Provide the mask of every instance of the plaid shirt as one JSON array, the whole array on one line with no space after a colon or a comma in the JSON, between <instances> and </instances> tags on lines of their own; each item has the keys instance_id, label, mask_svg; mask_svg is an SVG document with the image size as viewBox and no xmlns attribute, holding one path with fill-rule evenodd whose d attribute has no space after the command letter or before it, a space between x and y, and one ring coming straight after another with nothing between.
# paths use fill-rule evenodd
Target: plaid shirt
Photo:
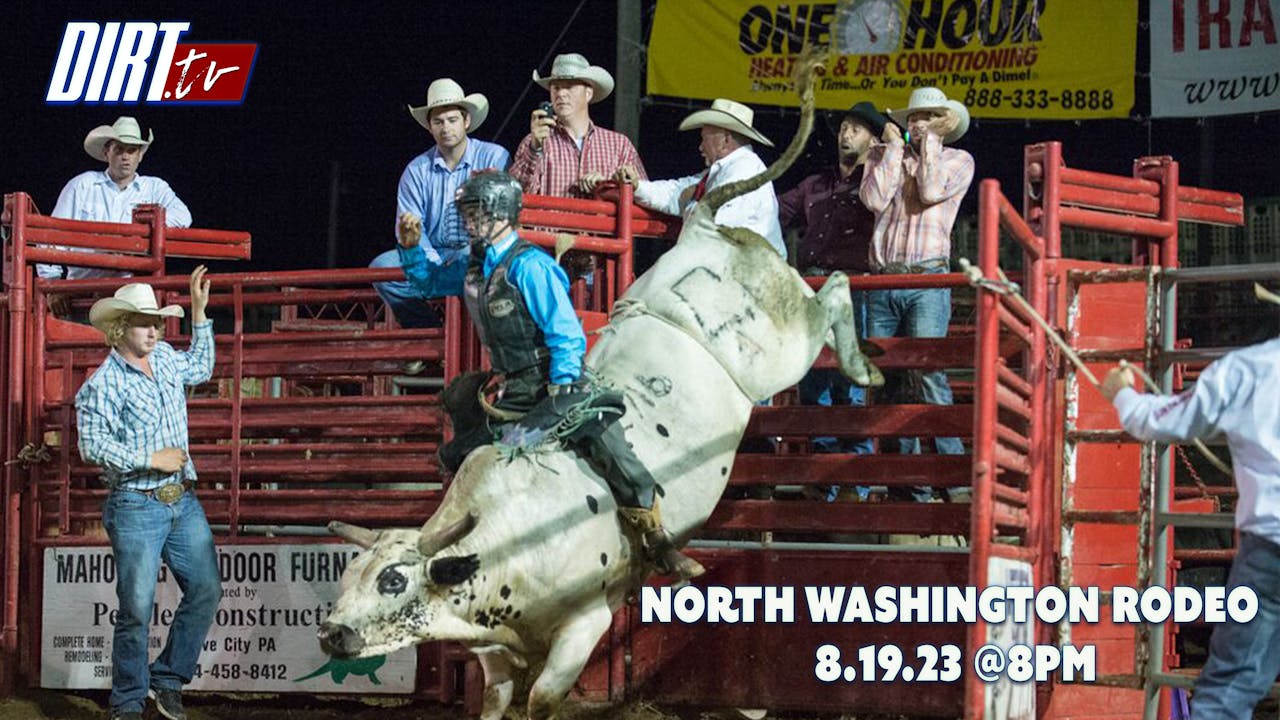
<instances>
[{"instance_id":1,"label":"plaid shirt","mask_svg":"<svg viewBox=\"0 0 1280 720\"><path fill-rule=\"evenodd\" d=\"M950 258L950 234L962 200L974 176L974 159L966 151L944 147L937 135L930 133L925 136L923 152L920 156L901 143L890 144L876 143L870 150L859 194L864 204L877 214L871 249L872 269L880 269L890 262L912 264L935 258Z\"/></svg>"},{"instance_id":2,"label":"plaid shirt","mask_svg":"<svg viewBox=\"0 0 1280 720\"><path fill-rule=\"evenodd\" d=\"M113 350L77 393L76 404L80 454L86 462L101 466L107 486L148 491L170 482L196 479L195 468L190 458L180 473L169 475L149 469L151 453L166 448L188 449L188 423L185 387L197 385L211 378L214 365L214 348L212 322L207 320L194 326L191 346L187 352L177 352L169 343L159 342L149 356L153 376L149 377Z\"/></svg>"},{"instance_id":3,"label":"plaid shirt","mask_svg":"<svg viewBox=\"0 0 1280 720\"><path fill-rule=\"evenodd\" d=\"M577 186L580 177L589 173L597 173L609 180L622 165L633 165L638 172L640 179L647 179L647 174L636 149L626 135L590 123L580 151L576 142L562 126L557 125L544 143L541 152L535 151L531 134L525 137L518 148L509 172L523 187L525 192L552 196L585 198L591 196L582 193Z\"/></svg>"}]
</instances>

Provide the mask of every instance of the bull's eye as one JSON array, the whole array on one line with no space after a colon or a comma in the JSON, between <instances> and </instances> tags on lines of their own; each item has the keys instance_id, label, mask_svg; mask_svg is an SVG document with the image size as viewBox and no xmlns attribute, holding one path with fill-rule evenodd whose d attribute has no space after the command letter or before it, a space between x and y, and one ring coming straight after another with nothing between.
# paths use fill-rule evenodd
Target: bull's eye
<instances>
[{"instance_id":1,"label":"bull's eye","mask_svg":"<svg viewBox=\"0 0 1280 720\"><path fill-rule=\"evenodd\" d=\"M379 573L378 580L378 589L381 594L388 595L398 595L402 593L407 589L408 581L405 575L400 572L397 567L388 567Z\"/></svg>"}]
</instances>

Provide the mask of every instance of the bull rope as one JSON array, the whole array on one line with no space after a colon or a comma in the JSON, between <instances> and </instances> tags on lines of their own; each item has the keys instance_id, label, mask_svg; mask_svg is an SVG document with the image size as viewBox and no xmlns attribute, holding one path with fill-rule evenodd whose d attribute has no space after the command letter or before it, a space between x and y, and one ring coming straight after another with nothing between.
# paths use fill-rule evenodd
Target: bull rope
<instances>
[{"instance_id":1,"label":"bull rope","mask_svg":"<svg viewBox=\"0 0 1280 720\"><path fill-rule=\"evenodd\" d=\"M971 286L1010 298L1042 328L1046 334L1063 352L1080 373L1096 388L1101 392L1101 383L1070 346L1047 322L1024 297L1016 284L1009 281L1002 269L997 268L999 280L984 277L981 269L973 264L966 258L959 258L959 264ZM1228 476L1233 476L1230 466L1215 455L1200 439L1196 438L1191 442L1211 465ZM1119 367L1135 370L1143 379L1149 389L1156 390L1153 394L1158 394L1158 384L1140 368L1124 360L1120 360Z\"/></svg>"}]
</instances>

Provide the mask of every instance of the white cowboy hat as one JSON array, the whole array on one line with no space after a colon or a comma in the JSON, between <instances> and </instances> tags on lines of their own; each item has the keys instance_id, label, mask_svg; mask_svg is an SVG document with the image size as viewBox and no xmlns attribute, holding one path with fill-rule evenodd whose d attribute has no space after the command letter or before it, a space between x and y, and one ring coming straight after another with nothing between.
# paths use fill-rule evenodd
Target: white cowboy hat
<instances>
[{"instance_id":1,"label":"white cowboy hat","mask_svg":"<svg viewBox=\"0 0 1280 720\"><path fill-rule=\"evenodd\" d=\"M126 145L136 145L142 147L144 153L154 139L154 132L149 129L147 139L143 140L139 124L135 118L127 116L121 116L111 125L98 126L89 132L84 141L84 150L96 160L107 161L106 146L107 142L113 140Z\"/></svg>"},{"instance_id":2,"label":"white cowboy hat","mask_svg":"<svg viewBox=\"0 0 1280 720\"><path fill-rule=\"evenodd\" d=\"M614 88L614 80L610 73L602 67L591 65L582 54L568 53L555 56L550 75L541 78L535 68L532 76L535 83L547 90L553 80L580 80L592 86L593 90L592 104L602 101L611 94Z\"/></svg>"},{"instance_id":3,"label":"white cowboy hat","mask_svg":"<svg viewBox=\"0 0 1280 720\"><path fill-rule=\"evenodd\" d=\"M429 129L429 115L431 110L442 107L455 106L462 108L470 117L470 126L468 132L474 132L486 118L489 110L489 104L484 94L474 93L466 96L461 86L451 78L442 78L434 81L428 87L425 105L420 107L408 106L410 114L425 128Z\"/></svg>"},{"instance_id":4,"label":"white cowboy hat","mask_svg":"<svg viewBox=\"0 0 1280 720\"><path fill-rule=\"evenodd\" d=\"M943 143L950 143L956 141L966 133L970 124L969 110L961 103L947 98L943 91L935 87L925 87L914 90L910 96L907 109L897 110L888 110L889 115L901 126L906 127L908 118L911 113L919 111L949 111L955 113L959 119L956 129L943 138Z\"/></svg>"},{"instance_id":5,"label":"white cowboy hat","mask_svg":"<svg viewBox=\"0 0 1280 720\"><path fill-rule=\"evenodd\" d=\"M130 283L120 287L112 297L100 299L90 308L89 319L91 324L105 333L111 321L123 314L132 313L161 317L184 317L184 309L176 304L159 308L154 289L146 283Z\"/></svg>"},{"instance_id":6,"label":"white cowboy hat","mask_svg":"<svg viewBox=\"0 0 1280 720\"><path fill-rule=\"evenodd\" d=\"M728 99L719 98L712 101L711 108L695 111L680 122L678 129L683 131L702 127L708 125L725 129L741 134L768 147L773 147L773 142L753 127L754 111L745 105Z\"/></svg>"}]
</instances>

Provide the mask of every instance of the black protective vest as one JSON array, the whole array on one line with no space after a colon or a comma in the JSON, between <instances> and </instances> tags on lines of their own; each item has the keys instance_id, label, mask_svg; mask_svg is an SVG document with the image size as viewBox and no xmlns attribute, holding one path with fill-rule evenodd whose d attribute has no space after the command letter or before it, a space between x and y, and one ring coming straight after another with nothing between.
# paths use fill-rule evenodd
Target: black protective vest
<instances>
[{"instance_id":1,"label":"black protective vest","mask_svg":"<svg viewBox=\"0 0 1280 720\"><path fill-rule=\"evenodd\" d=\"M549 367L550 353L543 334L534 321L519 288L507 278L510 265L516 257L526 252L539 251L536 246L518 238L486 280L483 275L483 260L471 260L465 279L463 298L482 342L489 351L494 370L506 375L514 375L541 365Z\"/></svg>"}]
</instances>

